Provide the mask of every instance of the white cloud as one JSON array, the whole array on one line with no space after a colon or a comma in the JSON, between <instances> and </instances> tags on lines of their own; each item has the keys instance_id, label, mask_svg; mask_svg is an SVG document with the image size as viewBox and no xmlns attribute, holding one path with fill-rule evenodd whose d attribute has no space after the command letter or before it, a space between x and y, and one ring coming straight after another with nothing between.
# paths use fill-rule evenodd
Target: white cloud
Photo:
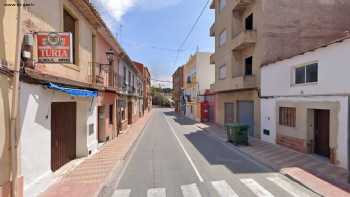
<instances>
[{"instance_id":1,"label":"white cloud","mask_svg":"<svg viewBox=\"0 0 350 197\"><path fill-rule=\"evenodd\" d=\"M109 15L113 17L117 22L121 21L122 17L133 7L134 7L137 0L100 0L100 2L99 2L105 11L107 11ZM102 14L104 14L103 12Z\"/></svg>"},{"instance_id":2,"label":"white cloud","mask_svg":"<svg viewBox=\"0 0 350 197\"><path fill-rule=\"evenodd\" d=\"M138 9L140 9L146 11L153 11L172 6L179 4L182 0L92 0L97 7L108 24L108 25L112 26L111 23L119 23L122 19L125 14L133 8Z\"/></svg>"},{"instance_id":3,"label":"white cloud","mask_svg":"<svg viewBox=\"0 0 350 197\"><path fill-rule=\"evenodd\" d=\"M180 3L183 0L138 0L137 4L141 9L146 10L156 10L168 7L174 6Z\"/></svg>"}]
</instances>

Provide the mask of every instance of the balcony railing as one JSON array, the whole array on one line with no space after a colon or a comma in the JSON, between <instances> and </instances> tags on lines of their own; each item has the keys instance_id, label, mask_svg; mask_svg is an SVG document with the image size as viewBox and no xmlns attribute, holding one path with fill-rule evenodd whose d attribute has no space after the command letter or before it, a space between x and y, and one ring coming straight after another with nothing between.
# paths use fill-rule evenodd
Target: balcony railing
<instances>
[{"instance_id":1,"label":"balcony railing","mask_svg":"<svg viewBox=\"0 0 350 197\"><path fill-rule=\"evenodd\" d=\"M117 88L120 92L124 92L127 91L127 84L125 76L121 75L118 75L117 78Z\"/></svg>"},{"instance_id":2,"label":"balcony railing","mask_svg":"<svg viewBox=\"0 0 350 197\"><path fill-rule=\"evenodd\" d=\"M246 30L248 31L243 31L239 33L234 36L231 44L231 48L234 50L240 50L253 45L257 42L257 32L254 30Z\"/></svg>"},{"instance_id":3,"label":"balcony railing","mask_svg":"<svg viewBox=\"0 0 350 197\"><path fill-rule=\"evenodd\" d=\"M224 80L217 80L211 88L212 91L219 92L230 91L235 90L252 89L257 87L258 86L258 82L256 77L255 75L251 75L249 76L239 76L231 78L228 78Z\"/></svg>"},{"instance_id":4,"label":"balcony railing","mask_svg":"<svg viewBox=\"0 0 350 197\"><path fill-rule=\"evenodd\" d=\"M91 72L89 76L90 80L89 81L94 85L92 86L109 87L113 87L113 73L111 72L109 67L103 66L103 64L92 62L91 64L90 62Z\"/></svg>"}]
</instances>

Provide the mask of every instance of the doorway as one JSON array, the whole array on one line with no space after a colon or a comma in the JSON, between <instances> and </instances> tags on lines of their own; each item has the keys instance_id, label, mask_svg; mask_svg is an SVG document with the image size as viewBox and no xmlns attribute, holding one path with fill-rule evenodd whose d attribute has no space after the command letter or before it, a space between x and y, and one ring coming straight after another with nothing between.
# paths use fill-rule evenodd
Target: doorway
<instances>
[{"instance_id":1,"label":"doorway","mask_svg":"<svg viewBox=\"0 0 350 197\"><path fill-rule=\"evenodd\" d=\"M65 164L72 160L76 158L76 102L57 102L51 104L51 167L52 171L56 171Z\"/></svg>"},{"instance_id":2,"label":"doorway","mask_svg":"<svg viewBox=\"0 0 350 197\"><path fill-rule=\"evenodd\" d=\"M234 119L234 103L224 103L224 115L225 113L224 117L225 115L224 119L224 123L227 124L233 123L235 122Z\"/></svg>"},{"instance_id":3,"label":"doorway","mask_svg":"<svg viewBox=\"0 0 350 197\"><path fill-rule=\"evenodd\" d=\"M132 124L133 120L132 119L133 109L133 105L132 101L129 101L128 104L128 124Z\"/></svg>"},{"instance_id":4,"label":"doorway","mask_svg":"<svg viewBox=\"0 0 350 197\"><path fill-rule=\"evenodd\" d=\"M104 142L105 139L103 139L104 137L104 133L105 123L104 124L105 117L104 119L105 111L105 106L98 106L98 141L99 143Z\"/></svg>"},{"instance_id":5,"label":"doorway","mask_svg":"<svg viewBox=\"0 0 350 197\"><path fill-rule=\"evenodd\" d=\"M330 139L330 111L328 110L323 110L315 109L314 112L314 140L315 138L314 147L314 153L329 158L330 156L329 137Z\"/></svg>"},{"instance_id":6,"label":"doorway","mask_svg":"<svg viewBox=\"0 0 350 197\"><path fill-rule=\"evenodd\" d=\"M238 104L238 122L249 126L248 134L253 137L255 136L254 129L254 102L250 101L239 101Z\"/></svg>"}]
</instances>

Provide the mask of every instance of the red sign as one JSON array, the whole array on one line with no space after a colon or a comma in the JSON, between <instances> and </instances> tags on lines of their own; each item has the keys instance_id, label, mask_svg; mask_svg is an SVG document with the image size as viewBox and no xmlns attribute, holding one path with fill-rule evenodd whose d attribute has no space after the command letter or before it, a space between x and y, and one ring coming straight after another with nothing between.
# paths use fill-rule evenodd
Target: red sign
<instances>
[{"instance_id":1,"label":"red sign","mask_svg":"<svg viewBox=\"0 0 350 197\"><path fill-rule=\"evenodd\" d=\"M50 32L48 33L38 33L37 36L38 61L40 63L60 63L73 64L72 37L71 33L65 33Z\"/></svg>"}]
</instances>

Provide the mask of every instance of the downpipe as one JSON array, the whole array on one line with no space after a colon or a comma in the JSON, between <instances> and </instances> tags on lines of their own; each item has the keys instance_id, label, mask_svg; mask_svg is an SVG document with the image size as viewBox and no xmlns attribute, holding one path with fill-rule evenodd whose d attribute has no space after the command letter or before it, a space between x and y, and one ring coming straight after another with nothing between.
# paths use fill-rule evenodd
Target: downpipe
<instances>
[{"instance_id":1,"label":"downpipe","mask_svg":"<svg viewBox=\"0 0 350 197\"><path fill-rule=\"evenodd\" d=\"M22 28L21 24L22 18L22 0L17 0L17 24L16 47L16 55L14 72L13 79L13 85L11 110L10 125L10 132L11 154L11 180L12 178L11 185L11 197L19 197L18 190L18 151L17 134L19 126L18 127L19 120L18 122L19 98L19 81L20 71L21 57L22 33Z\"/></svg>"}]
</instances>

